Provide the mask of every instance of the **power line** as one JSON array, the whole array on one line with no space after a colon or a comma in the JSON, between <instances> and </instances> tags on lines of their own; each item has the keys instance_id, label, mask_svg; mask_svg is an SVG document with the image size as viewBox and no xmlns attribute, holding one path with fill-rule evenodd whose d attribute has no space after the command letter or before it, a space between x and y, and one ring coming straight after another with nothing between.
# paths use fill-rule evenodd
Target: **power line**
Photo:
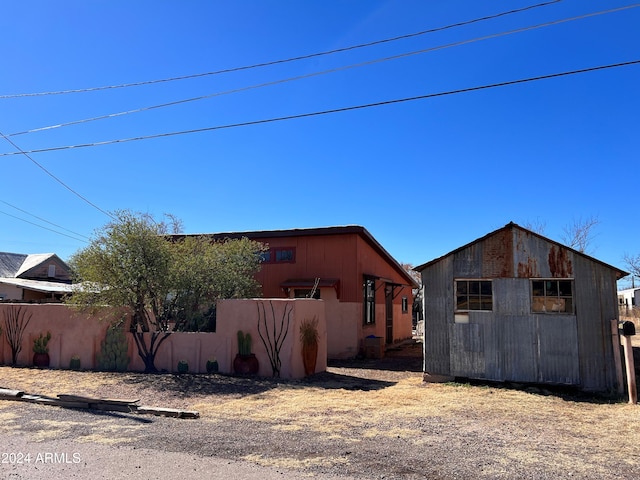
<instances>
[{"instance_id":1,"label":"power line","mask_svg":"<svg viewBox=\"0 0 640 480\"><path fill-rule=\"evenodd\" d=\"M20 208L5 201L0 200L0 202L8 206L39 220L55 227L59 228L79 237L81 237L87 240L90 240L90 238L82 234L73 231L40 217ZM17 216L13 218L18 218Z\"/></svg>"},{"instance_id":2,"label":"power line","mask_svg":"<svg viewBox=\"0 0 640 480\"><path fill-rule=\"evenodd\" d=\"M105 211L90 201L53 174L42 165L32 158L29 153L24 151L9 138L0 131L0 135L15 148L19 152L11 152L14 154L18 154L23 155L26 157L40 169L57 182L69 191L85 202L99 211L113 219L115 218L109 213Z\"/></svg>"},{"instance_id":3,"label":"power line","mask_svg":"<svg viewBox=\"0 0 640 480\"><path fill-rule=\"evenodd\" d=\"M55 233L72 239L77 241L81 241L86 243L86 240L83 240L52 229L35 223L16 216L10 214L3 211L0 211L0 213L13 218L21 221L38 227Z\"/></svg>"},{"instance_id":4,"label":"power line","mask_svg":"<svg viewBox=\"0 0 640 480\"><path fill-rule=\"evenodd\" d=\"M326 70L249 86L181 100L160 104L89 118L12 133L5 136L9 137L16 136L75 125L158 109L231 94L285 83L327 74L370 65L445 49L496 38L573 21L639 7L640 3L602 11L595 12L516 29L460 41L438 46L358 63Z\"/></svg>"},{"instance_id":5,"label":"power line","mask_svg":"<svg viewBox=\"0 0 640 480\"><path fill-rule=\"evenodd\" d=\"M212 131L291 120L351 111L368 108L395 104L476 91L554 78L602 70L640 64L640 59L631 61L605 65L539 76L478 86L423 95L340 108L266 119L195 129L144 136L90 143L30 150L22 153L29 154L100 146L137 141ZM0 153L0 157L19 154L19 152L10 152L8 153Z\"/></svg>"},{"instance_id":6,"label":"power line","mask_svg":"<svg viewBox=\"0 0 640 480\"><path fill-rule=\"evenodd\" d=\"M516 9L453 24L389 38L356 45L283 59L209 72L131 83L115 85L56 91L0 95L0 99L67 94L88 92L139 86L217 75L287 63L329 55L377 45L414 37L480 22L557 3L563 0L554 0Z\"/></svg>"}]
</instances>

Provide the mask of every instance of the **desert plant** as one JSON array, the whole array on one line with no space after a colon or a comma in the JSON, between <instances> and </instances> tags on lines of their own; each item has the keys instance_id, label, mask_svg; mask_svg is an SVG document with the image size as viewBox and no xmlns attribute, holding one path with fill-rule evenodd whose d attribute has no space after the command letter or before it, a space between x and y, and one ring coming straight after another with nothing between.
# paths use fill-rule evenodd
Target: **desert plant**
<instances>
[{"instance_id":1,"label":"desert plant","mask_svg":"<svg viewBox=\"0 0 640 480\"><path fill-rule=\"evenodd\" d=\"M250 333L244 334L240 329L237 333L238 344L238 348L239 354L244 356L251 355L252 339Z\"/></svg>"},{"instance_id":2,"label":"desert plant","mask_svg":"<svg viewBox=\"0 0 640 480\"><path fill-rule=\"evenodd\" d=\"M290 323L290 318L293 308L289 303L285 304L284 310L280 319L279 326L276 318L276 314L273 302L269 301L271 313L271 322L267 318L267 312L263 301L257 304L258 314L258 332L267 352L271 364L273 377L280 377L281 360L280 353L283 344L288 332Z\"/></svg>"},{"instance_id":3,"label":"desert plant","mask_svg":"<svg viewBox=\"0 0 640 480\"><path fill-rule=\"evenodd\" d=\"M177 365L178 373L182 374L187 373L188 373L189 367L188 362L185 360L180 360Z\"/></svg>"},{"instance_id":4,"label":"desert plant","mask_svg":"<svg viewBox=\"0 0 640 480\"><path fill-rule=\"evenodd\" d=\"M100 370L115 371L126 371L130 360L128 353L128 344L121 324L114 324L107 329L105 338L101 343L101 350L97 356L97 365Z\"/></svg>"},{"instance_id":5,"label":"desert plant","mask_svg":"<svg viewBox=\"0 0 640 480\"><path fill-rule=\"evenodd\" d=\"M24 332L31 318L31 313L29 313L21 306L11 306L3 312L7 341L11 349L12 355L12 364L14 367L17 363L17 357L22 349L22 344Z\"/></svg>"},{"instance_id":6,"label":"desert plant","mask_svg":"<svg viewBox=\"0 0 640 480\"><path fill-rule=\"evenodd\" d=\"M41 333L34 341L33 349L34 353L43 354L48 353L48 343L51 338L51 333L49 332L45 335Z\"/></svg>"},{"instance_id":7,"label":"desert plant","mask_svg":"<svg viewBox=\"0 0 640 480\"><path fill-rule=\"evenodd\" d=\"M317 344L319 339L318 326L318 320L315 315L312 320L304 319L300 326L300 339L303 345L309 346L310 345Z\"/></svg>"},{"instance_id":8,"label":"desert plant","mask_svg":"<svg viewBox=\"0 0 640 480\"><path fill-rule=\"evenodd\" d=\"M73 355L70 360L70 363L69 368L73 370L79 370L81 367L81 361L79 356L77 355Z\"/></svg>"}]
</instances>

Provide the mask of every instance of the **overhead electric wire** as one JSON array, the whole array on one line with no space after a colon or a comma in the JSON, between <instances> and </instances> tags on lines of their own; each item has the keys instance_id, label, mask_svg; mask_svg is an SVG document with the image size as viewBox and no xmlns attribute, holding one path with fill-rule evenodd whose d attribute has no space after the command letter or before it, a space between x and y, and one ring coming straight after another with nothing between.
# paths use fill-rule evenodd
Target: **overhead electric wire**
<instances>
[{"instance_id":1,"label":"overhead electric wire","mask_svg":"<svg viewBox=\"0 0 640 480\"><path fill-rule=\"evenodd\" d=\"M213 71L153 80L115 85L45 92L0 95L0 99L53 95L57 95L133 87L210 76L270 66L319 57L377 45L405 39L467 25L525 11L550 5L561 2L563 0L554 0L537 4L457 23L403 35L355 45L283 59Z\"/></svg>"},{"instance_id":2,"label":"overhead electric wire","mask_svg":"<svg viewBox=\"0 0 640 480\"><path fill-rule=\"evenodd\" d=\"M481 41L560 24L568 22L639 7L640 3L636 4L595 12L520 28L437 46L419 50L334 68L326 70L249 86L181 100L160 104L89 118L12 133L5 135L9 137L23 135L101 120L188 103L216 97L290 82L313 77L361 67L412 56L464 45Z\"/></svg>"},{"instance_id":3,"label":"overhead electric wire","mask_svg":"<svg viewBox=\"0 0 640 480\"><path fill-rule=\"evenodd\" d=\"M90 238L82 234L73 231L66 228L62 226L49 221L43 218L33 214L27 211L0 199L0 202L12 208L28 215L38 220L46 223L55 227L66 231L78 237L82 237L88 241L91 239ZM14 217L17 218L19 217Z\"/></svg>"},{"instance_id":4,"label":"overhead electric wire","mask_svg":"<svg viewBox=\"0 0 640 480\"><path fill-rule=\"evenodd\" d=\"M115 219L112 215L99 207L90 201L88 199L72 188L48 170L29 155L29 152L24 151L9 138L0 131L0 135L15 148L19 152L12 152L12 153L26 156L26 157L40 169L57 182L73 194L97 210L113 219Z\"/></svg>"},{"instance_id":5,"label":"overhead electric wire","mask_svg":"<svg viewBox=\"0 0 640 480\"><path fill-rule=\"evenodd\" d=\"M0 210L0 213L13 218L21 221L38 227L55 233L66 237L71 238L77 241L81 241L86 243L87 241L66 234L52 229L38 224L24 219Z\"/></svg>"},{"instance_id":6,"label":"overhead electric wire","mask_svg":"<svg viewBox=\"0 0 640 480\"><path fill-rule=\"evenodd\" d=\"M520 79L435 93L346 107L266 119L194 129L182 131L172 132L136 137L83 144L71 145L30 150L22 153L29 154L101 146L136 141L153 139L211 131L256 125L311 117L344 112L368 108L402 103L482 90L519 84L554 78L602 70L640 64L640 59L629 61L599 66ZM20 152L10 152L8 153L0 153L0 157L20 154Z\"/></svg>"}]
</instances>

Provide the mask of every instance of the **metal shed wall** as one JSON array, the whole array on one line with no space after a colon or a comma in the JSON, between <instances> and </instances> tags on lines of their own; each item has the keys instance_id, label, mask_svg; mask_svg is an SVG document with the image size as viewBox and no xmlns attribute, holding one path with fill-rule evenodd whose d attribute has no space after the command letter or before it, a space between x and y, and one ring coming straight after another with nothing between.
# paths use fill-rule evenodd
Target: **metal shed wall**
<instances>
[{"instance_id":1,"label":"metal shed wall","mask_svg":"<svg viewBox=\"0 0 640 480\"><path fill-rule=\"evenodd\" d=\"M424 266L421 271L424 289L425 337L425 373L491 380L578 385L585 390L608 391L617 389L610 320L617 317L616 279L620 271L517 226L500 230ZM531 278L574 278L574 314L533 313L531 309ZM457 278L493 278L493 311L471 311L459 316L456 323L454 283Z\"/></svg>"}]
</instances>

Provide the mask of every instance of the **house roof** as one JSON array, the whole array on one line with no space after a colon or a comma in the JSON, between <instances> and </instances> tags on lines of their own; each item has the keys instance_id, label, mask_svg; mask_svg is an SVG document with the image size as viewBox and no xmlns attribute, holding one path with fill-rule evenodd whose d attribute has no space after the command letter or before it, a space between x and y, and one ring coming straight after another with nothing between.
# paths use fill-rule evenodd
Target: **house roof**
<instances>
[{"instance_id":1,"label":"house roof","mask_svg":"<svg viewBox=\"0 0 640 480\"><path fill-rule=\"evenodd\" d=\"M48 293L58 293L62 294L67 293L72 293L73 285L67 283L25 279L15 278L0 278L0 283L5 284L9 284L24 289Z\"/></svg>"},{"instance_id":2,"label":"house roof","mask_svg":"<svg viewBox=\"0 0 640 480\"><path fill-rule=\"evenodd\" d=\"M227 232L208 234L201 234L218 239L237 239L245 237L251 239L259 239L311 236L337 235L354 234L358 235L368 244L381 256L396 269L399 274L405 279L408 285L414 288L419 288L419 286L411 276L382 246L363 226L355 225L348 225L346 226L339 226L277 230L234 232ZM174 237L178 238L184 235L175 235Z\"/></svg>"},{"instance_id":3,"label":"house roof","mask_svg":"<svg viewBox=\"0 0 640 480\"><path fill-rule=\"evenodd\" d=\"M50 259L56 258L60 263L64 263L53 253L31 254L21 254L4 252L0 252L0 277L9 278L16 278L27 277L29 272L30 271Z\"/></svg>"},{"instance_id":4,"label":"house roof","mask_svg":"<svg viewBox=\"0 0 640 480\"><path fill-rule=\"evenodd\" d=\"M459 252L475 244L482 242L488 238L498 234L506 230L518 229L548 242L562 248L569 250L575 254L600 264L616 272L616 278L620 279L628 275L629 273L612 266L586 254L543 236L537 233L513 223L512 221L503 227L491 232L486 235L460 247L442 256L421 265L415 267L414 270L419 272L449 256Z\"/></svg>"}]
</instances>

